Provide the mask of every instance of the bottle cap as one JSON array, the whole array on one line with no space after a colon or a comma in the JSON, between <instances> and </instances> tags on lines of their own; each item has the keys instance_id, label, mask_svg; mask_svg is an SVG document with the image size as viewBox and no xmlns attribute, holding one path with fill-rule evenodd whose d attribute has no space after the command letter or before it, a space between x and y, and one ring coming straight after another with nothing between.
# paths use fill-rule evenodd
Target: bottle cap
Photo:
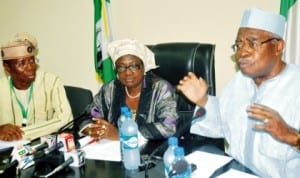
<instances>
[{"instance_id":1,"label":"bottle cap","mask_svg":"<svg viewBox=\"0 0 300 178\"><path fill-rule=\"evenodd\" d=\"M177 137L171 136L173 137L169 137L168 140L168 145L178 145L178 141Z\"/></svg>"},{"instance_id":2,"label":"bottle cap","mask_svg":"<svg viewBox=\"0 0 300 178\"><path fill-rule=\"evenodd\" d=\"M131 119L132 117L132 113L130 111L126 111L124 114L126 118L127 118Z\"/></svg>"},{"instance_id":3,"label":"bottle cap","mask_svg":"<svg viewBox=\"0 0 300 178\"><path fill-rule=\"evenodd\" d=\"M130 110L129 109L127 106L123 106L119 109L121 109L121 113L124 113Z\"/></svg>"},{"instance_id":4,"label":"bottle cap","mask_svg":"<svg viewBox=\"0 0 300 178\"><path fill-rule=\"evenodd\" d=\"M176 147L174 151L175 158L176 157L184 156L184 148L182 147Z\"/></svg>"}]
</instances>

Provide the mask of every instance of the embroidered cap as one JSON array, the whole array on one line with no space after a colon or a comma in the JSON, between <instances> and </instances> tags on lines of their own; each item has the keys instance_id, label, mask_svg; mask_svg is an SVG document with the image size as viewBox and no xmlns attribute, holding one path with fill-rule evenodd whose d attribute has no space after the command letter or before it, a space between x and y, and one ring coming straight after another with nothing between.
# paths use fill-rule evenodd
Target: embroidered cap
<instances>
[{"instance_id":1,"label":"embroidered cap","mask_svg":"<svg viewBox=\"0 0 300 178\"><path fill-rule=\"evenodd\" d=\"M258 29L270 32L280 36L282 39L284 34L285 28L285 18L281 15L269 12L267 12L257 8L252 8L244 11L244 12L240 26L241 27L245 27Z\"/></svg>"},{"instance_id":2,"label":"embroidered cap","mask_svg":"<svg viewBox=\"0 0 300 178\"><path fill-rule=\"evenodd\" d=\"M145 70L145 72L150 71L148 70L154 69L158 67L155 62L155 60L154 53L148 48L144 45L137 41L132 39L124 39L122 40L118 40L111 42L108 46L108 52L110 56L112 59L114 65L119 58L125 55L132 55L136 56L142 60L144 64Z\"/></svg>"},{"instance_id":3,"label":"embroidered cap","mask_svg":"<svg viewBox=\"0 0 300 178\"><path fill-rule=\"evenodd\" d=\"M21 58L23 57L36 56L38 51L37 44L37 40L31 35L27 33L17 33L15 37L5 44L1 46L1 55L3 60L9 60Z\"/></svg>"}]
</instances>

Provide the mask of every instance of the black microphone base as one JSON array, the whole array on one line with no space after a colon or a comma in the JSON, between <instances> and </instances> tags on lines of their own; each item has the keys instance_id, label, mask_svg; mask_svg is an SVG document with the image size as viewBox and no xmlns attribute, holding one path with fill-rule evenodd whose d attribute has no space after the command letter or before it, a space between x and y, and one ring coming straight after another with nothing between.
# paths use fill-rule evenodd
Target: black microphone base
<instances>
[{"instance_id":1,"label":"black microphone base","mask_svg":"<svg viewBox=\"0 0 300 178\"><path fill-rule=\"evenodd\" d=\"M57 151L51 154L47 155L41 159L37 160L36 163L35 168L33 173L33 177L40 177L41 175L45 175L54 170L58 165L62 164L65 160L64 161L64 156L63 152Z\"/></svg>"}]
</instances>

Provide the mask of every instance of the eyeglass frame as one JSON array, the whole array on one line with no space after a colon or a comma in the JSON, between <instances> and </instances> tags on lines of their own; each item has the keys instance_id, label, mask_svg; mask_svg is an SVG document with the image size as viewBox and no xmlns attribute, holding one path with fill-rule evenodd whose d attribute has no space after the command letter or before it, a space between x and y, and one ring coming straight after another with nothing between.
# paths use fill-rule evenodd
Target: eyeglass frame
<instances>
[{"instance_id":1,"label":"eyeglass frame","mask_svg":"<svg viewBox=\"0 0 300 178\"><path fill-rule=\"evenodd\" d=\"M128 68L131 72L135 72L141 69L143 65L142 63L138 64L133 64L126 66L116 66L116 70L117 72L122 73L128 70Z\"/></svg>"},{"instance_id":2,"label":"eyeglass frame","mask_svg":"<svg viewBox=\"0 0 300 178\"><path fill-rule=\"evenodd\" d=\"M39 63L39 59L34 56L31 57L31 58L26 61L24 60L16 62L13 60L9 60L5 61L10 65L12 64L14 65L18 68L23 69L28 65L32 65L35 64L35 65ZM19 59L21 59L20 57ZM23 57L22 59L24 59Z\"/></svg>"},{"instance_id":3,"label":"eyeglass frame","mask_svg":"<svg viewBox=\"0 0 300 178\"><path fill-rule=\"evenodd\" d=\"M252 40L248 38L246 39L248 42L248 46L252 49L256 50L261 46L264 44L265 44L274 40L278 41L282 40L280 38L272 37L270 38L260 42L257 40ZM237 42L231 46L232 50L235 52L239 51L243 46L244 44L244 42ZM237 43L241 43L240 45Z\"/></svg>"}]
</instances>

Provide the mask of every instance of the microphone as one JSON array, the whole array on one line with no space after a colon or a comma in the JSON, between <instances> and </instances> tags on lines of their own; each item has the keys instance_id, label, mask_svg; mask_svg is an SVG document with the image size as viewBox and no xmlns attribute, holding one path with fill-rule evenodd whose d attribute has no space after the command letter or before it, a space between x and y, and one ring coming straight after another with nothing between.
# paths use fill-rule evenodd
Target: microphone
<instances>
[{"instance_id":1,"label":"microphone","mask_svg":"<svg viewBox=\"0 0 300 178\"><path fill-rule=\"evenodd\" d=\"M73 126L74 128L74 125L77 125L75 124L83 119L86 119L86 117L91 117L90 113L85 110L81 113L81 114L72 120L70 121L60 128L59 129L56 133L58 134L63 132L67 130L68 129Z\"/></svg>"},{"instance_id":2,"label":"microphone","mask_svg":"<svg viewBox=\"0 0 300 178\"><path fill-rule=\"evenodd\" d=\"M64 146L65 145L61 142L58 143L46 149L38 151L37 153L33 155L33 160L35 160L40 159L46 155L47 155L57 150L58 150Z\"/></svg>"},{"instance_id":3,"label":"microphone","mask_svg":"<svg viewBox=\"0 0 300 178\"><path fill-rule=\"evenodd\" d=\"M154 149L148 157L147 162L146 160L145 171L145 178L148 178L148 170L149 166L147 165L153 157L159 157L154 155L156 154L168 145L167 141L164 141L161 145ZM206 113L206 109L204 107L198 106L199 107L195 113L195 116L190 120L198 119L196 118L203 117ZM185 122L181 128L174 134L175 137L179 137L184 130L185 130L190 126L191 122ZM192 170L193 172L196 168L196 165L194 164L191 165ZM158 158L162 159L161 157Z\"/></svg>"},{"instance_id":4,"label":"microphone","mask_svg":"<svg viewBox=\"0 0 300 178\"><path fill-rule=\"evenodd\" d=\"M66 161L59 165L57 167L47 174L43 175L38 175L38 174L36 171L34 174L35 177L41 177L46 178L52 176L65 168L70 165L74 161L72 157L69 157Z\"/></svg>"},{"instance_id":5,"label":"microphone","mask_svg":"<svg viewBox=\"0 0 300 178\"><path fill-rule=\"evenodd\" d=\"M188 166L189 166L187 161L184 160L180 160L178 161L172 166L172 170L168 173L169 178L170 177L180 174L184 173L188 168Z\"/></svg>"},{"instance_id":6,"label":"microphone","mask_svg":"<svg viewBox=\"0 0 300 178\"><path fill-rule=\"evenodd\" d=\"M49 144L47 142L43 142L45 143L40 144L37 146L33 148L28 145L25 145L25 147L26 147L28 151L27 155L31 155L35 154L39 151L41 150L49 147Z\"/></svg>"},{"instance_id":7,"label":"microphone","mask_svg":"<svg viewBox=\"0 0 300 178\"><path fill-rule=\"evenodd\" d=\"M44 152L46 155L55 151L58 150L64 146L65 145L61 142L60 142L56 144L55 145L44 150Z\"/></svg>"},{"instance_id":8,"label":"microphone","mask_svg":"<svg viewBox=\"0 0 300 178\"><path fill-rule=\"evenodd\" d=\"M180 174L184 173L188 167L189 166L188 162L181 160L179 161L178 161L173 165L172 169L168 174L169 178L170 177ZM189 165L191 165L191 173L197 169L197 166L193 163Z\"/></svg>"},{"instance_id":9,"label":"microphone","mask_svg":"<svg viewBox=\"0 0 300 178\"><path fill-rule=\"evenodd\" d=\"M78 142L80 135L79 137L78 131L79 133L79 128L78 126L82 120L87 120L88 118L92 118L91 114L90 113L86 111L86 108L81 114L72 120L67 123L63 126L56 132L53 134L58 134L62 133L66 131L72 132L74 137L73 140L76 148L78 148L80 147L79 140Z\"/></svg>"},{"instance_id":10,"label":"microphone","mask_svg":"<svg viewBox=\"0 0 300 178\"><path fill-rule=\"evenodd\" d=\"M84 165L85 163L85 152L81 150L73 150L69 152L65 152L64 155L64 159L67 160L71 157L73 158L73 163L69 165L72 167L80 167Z\"/></svg>"},{"instance_id":11,"label":"microphone","mask_svg":"<svg viewBox=\"0 0 300 178\"><path fill-rule=\"evenodd\" d=\"M164 143L160 145L160 146L153 150L149 157L150 158L154 157L156 153L162 150L163 148L167 146L167 141L168 140L164 141ZM196 116L191 119L192 120L193 120L199 117L203 117L206 113L206 112L205 108L201 107L198 107L200 108L196 111L195 115ZM190 122L185 122L183 126L174 134L174 137L179 137L184 130L187 129L187 128L190 124Z\"/></svg>"},{"instance_id":12,"label":"microphone","mask_svg":"<svg viewBox=\"0 0 300 178\"><path fill-rule=\"evenodd\" d=\"M12 154L12 162L16 160L18 163L17 169L25 169L33 165L34 164L32 156L28 156L29 152L28 149L32 149L28 147L30 146L28 145L17 145L19 146L15 146L13 150L11 156Z\"/></svg>"},{"instance_id":13,"label":"microphone","mask_svg":"<svg viewBox=\"0 0 300 178\"><path fill-rule=\"evenodd\" d=\"M206 113L206 111L204 107L198 106L199 107L195 114L195 117L192 119L196 119L195 118L204 116Z\"/></svg>"}]
</instances>

